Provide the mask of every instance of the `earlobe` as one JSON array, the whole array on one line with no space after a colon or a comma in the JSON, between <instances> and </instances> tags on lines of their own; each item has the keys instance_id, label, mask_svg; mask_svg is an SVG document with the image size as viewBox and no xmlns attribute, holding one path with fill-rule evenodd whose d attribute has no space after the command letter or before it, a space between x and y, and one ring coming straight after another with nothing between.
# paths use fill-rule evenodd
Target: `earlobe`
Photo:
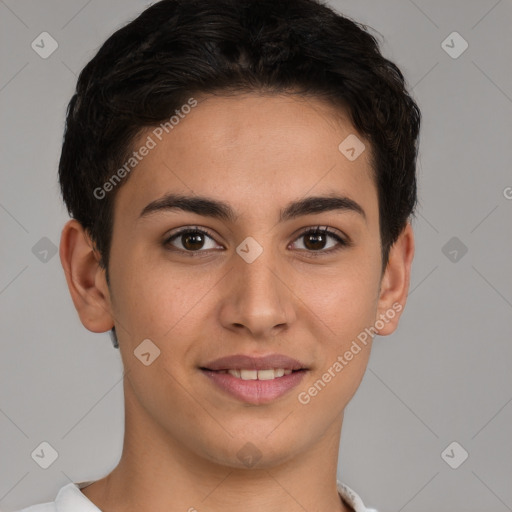
<instances>
[{"instance_id":1,"label":"earlobe","mask_svg":"<svg viewBox=\"0 0 512 512\"><path fill-rule=\"evenodd\" d=\"M114 325L109 292L105 276L105 271L99 264L99 256L90 238L80 223L73 219L66 223L62 231L60 245L60 257L71 296L82 323L87 329L93 332L104 332L110 330Z\"/></svg>"},{"instance_id":2,"label":"earlobe","mask_svg":"<svg viewBox=\"0 0 512 512\"><path fill-rule=\"evenodd\" d=\"M411 268L414 255L414 237L411 225L409 221L396 241L390 249L388 263L381 281L381 285L376 322L379 327L378 331L379 335L389 335L397 328L400 316L405 306L409 289Z\"/></svg>"}]
</instances>

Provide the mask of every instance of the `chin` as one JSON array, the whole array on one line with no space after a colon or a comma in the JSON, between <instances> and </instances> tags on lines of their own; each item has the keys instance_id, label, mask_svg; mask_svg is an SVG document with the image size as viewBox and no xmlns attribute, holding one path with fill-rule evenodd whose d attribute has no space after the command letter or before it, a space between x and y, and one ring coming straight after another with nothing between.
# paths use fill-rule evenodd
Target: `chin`
<instances>
[{"instance_id":1,"label":"chin","mask_svg":"<svg viewBox=\"0 0 512 512\"><path fill-rule=\"evenodd\" d=\"M213 443L209 444L208 449L208 453L204 455L212 462L229 468L238 469L271 469L286 463L294 457L298 452L296 442L287 435L286 440L277 435L272 439L267 435L271 430L261 430L257 435L246 435L230 438L228 446L218 447L216 451Z\"/></svg>"}]
</instances>

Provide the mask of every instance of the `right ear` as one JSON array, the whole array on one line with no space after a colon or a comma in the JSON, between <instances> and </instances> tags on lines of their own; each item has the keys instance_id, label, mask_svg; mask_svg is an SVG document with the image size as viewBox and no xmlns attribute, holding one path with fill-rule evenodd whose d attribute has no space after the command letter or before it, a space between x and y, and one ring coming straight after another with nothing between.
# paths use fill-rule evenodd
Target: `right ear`
<instances>
[{"instance_id":1,"label":"right ear","mask_svg":"<svg viewBox=\"0 0 512 512\"><path fill-rule=\"evenodd\" d=\"M106 280L106 272L99 264L100 256L89 236L78 221L72 219L66 223L61 233L60 248L59 254L71 296L82 323L89 330L97 333L109 331L114 325L109 289Z\"/></svg>"}]
</instances>

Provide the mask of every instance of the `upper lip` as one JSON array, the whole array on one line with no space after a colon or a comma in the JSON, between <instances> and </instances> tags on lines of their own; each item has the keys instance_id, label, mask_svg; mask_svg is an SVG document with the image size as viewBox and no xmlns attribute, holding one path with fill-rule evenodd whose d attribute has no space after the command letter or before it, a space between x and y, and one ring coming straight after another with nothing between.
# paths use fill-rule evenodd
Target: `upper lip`
<instances>
[{"instance_id":1,"label":"upper lip","mask_svg":"<svg viewBox=\"0 0 512 512\"><path fill-rule=\"evenodd\" d=\"M306 369L304 364L297 360L282 354L273 354L265 356L257 357L241 354L236 355L226 356L207 363L200 368L216 371L220 370L241 369L263 370L266 369L284 369L295 370Z\"/></svg>"}]
</instances>

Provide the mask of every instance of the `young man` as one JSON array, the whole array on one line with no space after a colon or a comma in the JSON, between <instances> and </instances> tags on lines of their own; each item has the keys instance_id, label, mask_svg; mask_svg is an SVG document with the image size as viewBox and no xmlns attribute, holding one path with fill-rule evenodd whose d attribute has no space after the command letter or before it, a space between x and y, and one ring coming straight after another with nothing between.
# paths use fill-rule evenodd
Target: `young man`
<instances>
[{"instance_id":1,"label":"young man","mask_svg":"<svg viewBox=\"0 0 512 512\"><path fill-rule=\"evenodd\" d=\"M32 512L224 511L367 511L357 494L337 480L338 451L344 409L356 391L366 369L373 337L393 333L406 302L414 244L410 220L416 201L415 166L421 112L406 91L399 68L381 56L376 40L362 27L314 0L161 0L110 37L80 75L69 109L59 172L63 195L72 218L62 231L60 255L73 301L84 327L96 333L110 331L124 363L125 434L122 458L110 473L98 481L71 483L60 489L55 502L28 509Z\"/></svg>"}]
</instances>

